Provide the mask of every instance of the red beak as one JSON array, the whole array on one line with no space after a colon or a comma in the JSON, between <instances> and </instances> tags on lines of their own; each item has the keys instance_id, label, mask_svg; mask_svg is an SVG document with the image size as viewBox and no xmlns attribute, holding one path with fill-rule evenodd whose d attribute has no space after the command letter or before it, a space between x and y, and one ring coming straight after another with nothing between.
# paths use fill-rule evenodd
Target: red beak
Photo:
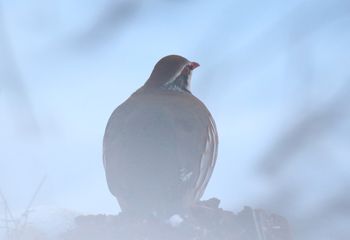
<instances>
[{"instance_id":1,"label":"red beak","mask_svg":"<svg viewBox=\"0 0 350 240\"><path fill-rule=\"evenodd\" d=\"M190 62L190 64L189 65L191 70L195 70L194 69L200 66L197 62Z\"/></svg>"}]
</instances>

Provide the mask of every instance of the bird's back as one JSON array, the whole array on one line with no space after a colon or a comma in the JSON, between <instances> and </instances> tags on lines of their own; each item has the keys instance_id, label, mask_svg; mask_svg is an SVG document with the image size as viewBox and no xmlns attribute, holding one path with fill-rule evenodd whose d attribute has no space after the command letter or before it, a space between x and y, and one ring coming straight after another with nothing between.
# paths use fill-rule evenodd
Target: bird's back
<instances>
[{"instance_id":1,"label":"bird's back","mask_svg":"<svg viewBox=\"0 0 350 240\"><path fill-rule=\"evenodd\" d=\"M104 138L104 162L109 189L117 198L122 209L126 211L166 211L170 209L175 210L180 207L185 207L191 204L201 196L213 169L216 157L217 139L215 125L210 114L205 106L191 94L172 91L153 90L141 88L114 111L108 122Z\"/></svg>"}]
</instances>

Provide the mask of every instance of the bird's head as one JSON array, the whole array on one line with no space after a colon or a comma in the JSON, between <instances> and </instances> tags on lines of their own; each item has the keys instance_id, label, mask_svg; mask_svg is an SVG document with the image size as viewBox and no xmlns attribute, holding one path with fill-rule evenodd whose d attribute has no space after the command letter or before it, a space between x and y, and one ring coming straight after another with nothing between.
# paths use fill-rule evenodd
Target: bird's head
<instances>
[{"instance_id":1,"label":"bird's head","mask_svg":"<svg viewBox=\"0 0 350 240\"><path fill-rule=\"evenodd\" d=\"M145 86L155 88L160 88L178 91L190 92L190 88L191 74L193 69L198 68L199 64L195 62L192 62L183 57L176 55L171 55L164 57L158 61L145 85Z\"/></svg>"}]
</instances>

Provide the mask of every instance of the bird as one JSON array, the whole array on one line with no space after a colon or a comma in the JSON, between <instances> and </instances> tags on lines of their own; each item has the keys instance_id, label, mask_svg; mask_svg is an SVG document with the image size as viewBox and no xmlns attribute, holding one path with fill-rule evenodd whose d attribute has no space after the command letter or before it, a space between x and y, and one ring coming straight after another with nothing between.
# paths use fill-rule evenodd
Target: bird
<instances>
[{"instance_id":1,"label":"bird","mask_svg":"<svg viewBox=\"0 0 350 240\"><path fill-rule=\"evenodd\" d=\"M191 81L192 71L199 67L198 63L190 61L180 55L170 55L162 58L158 61L146 82L124 102L113 111L107 123L103 139L103 163L108 187L111 193L116 197L122 212L144 216L148 215L168 217L174 214L186 212L199 202L214 170L218 151L218 135L215 121L206 106L196 97L191 93Z\"/></svg>"}]
</instances>

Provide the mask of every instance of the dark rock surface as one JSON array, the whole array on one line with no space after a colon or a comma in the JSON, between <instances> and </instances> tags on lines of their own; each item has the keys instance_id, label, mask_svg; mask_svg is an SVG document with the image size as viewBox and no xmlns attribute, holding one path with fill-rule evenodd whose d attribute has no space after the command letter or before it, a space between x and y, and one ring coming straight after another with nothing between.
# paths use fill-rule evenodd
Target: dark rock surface
<instances>
[{"instance_id":1,"label":"dark rock surface","mask_svg":"<svg viewBox=\"0 0 350 240\"><path fill-rule=\"evenodd\" d=\"M292 240L288 223L283 217L273 214L268 213L262 209L257 210L247 207L237 214L219 208L220 200L213 198L202 202L188 213L183 216L174 216L169 220L161 220L155 217L139 218L134 217L121 213L117 216L113 215L94 215L80 216L76 218L76 227L63 235L63 239L70 240L148 240Z\"/></svg>"}]
</instances>

